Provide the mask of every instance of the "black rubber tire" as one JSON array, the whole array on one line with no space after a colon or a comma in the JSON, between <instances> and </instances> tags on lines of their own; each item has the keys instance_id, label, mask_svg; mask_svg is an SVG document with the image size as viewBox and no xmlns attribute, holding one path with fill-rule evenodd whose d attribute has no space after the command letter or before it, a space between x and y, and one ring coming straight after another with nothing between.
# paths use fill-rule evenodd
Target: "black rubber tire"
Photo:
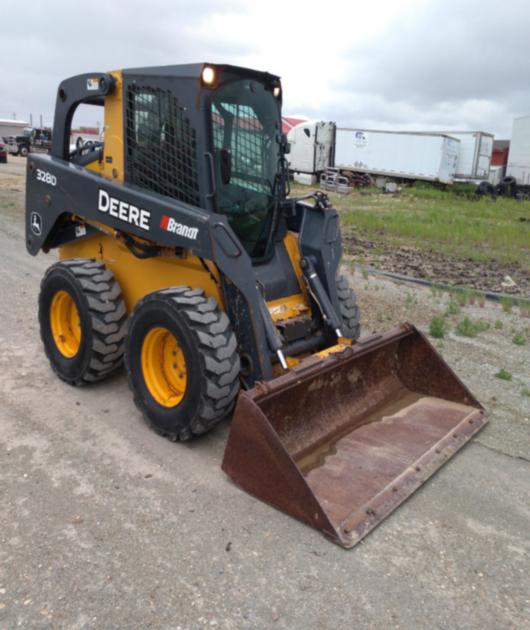
<instances>
[{"instance_id":1,"label":"black rubber tire","mask_svg":"<svg viewBox=\"0 0 530 630\"><path fill-rule=\"evenodd\" d=\"M46 354L53 369L61 379L72 385L83 385L101 380L116 370L122 364L127 327L127 312L120 287L114 278L112 271L108 270L102 262L91 259L72 259L57 263L48 269L41 283L39 299L39 317L41 336ZM79 312L82 333L80 349L72 358L65 357L56 346L50 327L50 306L54 295L61 290L67 291L73 299Z\"/></svg>"},{"instance_id":2,"label":"black rubber tire","mask_svg":"<svg viewBox=\"0 0 530 630\"><path fill-rule=\"evenodd\" d=\"M29 153L29 151L28 147L24 146L20 147L18 154L19 155L22 157L27 157Z\"/></svg>"},{"instance_id":3,"label":"black rubber tire","mask_svg":"<svg viewBox=\"0 0 530 630\"><path fill-rule=\"evenodd\" d=\"M342 275L337 275L336 284L339 301L341 315L343 324L341 330L344 337L354 340L359 338L361 329L360 322L360 310L358 306L356 296L354 292L351 288L346 277Z\"/></svg>"},{"instance_id":4,"label":"black rubber tire","mask_svg":"<svg viewBox=\"0 0 530 630\"><path fill-rule=\"evenodd\" d=\"M153 429L162 435L173 440L187 440L204 433L231 414L239 388L240 359L237 349L237 341L226 314L219 309L216 300L206 297L201 289L193 289L188 286L181 286L154 292L143 298L137 305L131 317L125 352L125 364L129 384L134 396L135 403ZM141 354L143 341L149 330L159 326L167 328L176 338L183 351L187 368L187 386L182 400L176 407L165 407L155 400L146 385L142 371Z\"/></svg>"},{"instance_id":5,"label":"black rubber tire","mask_svg":"<svg viewBox=\"0 0 530 630\"><path fill-rule=\"evenodd\" d=\"M486 194L497 197L503 197L507 195L507 188L504 183L501 182L494 187L492 186L490 191Z\"/></svg>"},{"instance_id":6,"label":"black rubber tire","mask_svg":"<svg viewBox=\"0 0 530 630\"><path fill-rule=\"evenodd\" d=\"M494 194L495 190L495 188L490 182L486 181L482 181L477 187L475 193L476 194L480 196L489 196Z\"/></svg>"},{"instance_id":7,"label":"black rubber tire","mask_svg":"<svg viewBox=\"0 0 530 630\"><path fill-rule=\"evenodd\" d=\"M503 178L501 183L504 188L504 196L509 197L515 197L518 192L518 188L517 183L515 178L511 176L507 176Z\"/></svg>"}]
</instances>

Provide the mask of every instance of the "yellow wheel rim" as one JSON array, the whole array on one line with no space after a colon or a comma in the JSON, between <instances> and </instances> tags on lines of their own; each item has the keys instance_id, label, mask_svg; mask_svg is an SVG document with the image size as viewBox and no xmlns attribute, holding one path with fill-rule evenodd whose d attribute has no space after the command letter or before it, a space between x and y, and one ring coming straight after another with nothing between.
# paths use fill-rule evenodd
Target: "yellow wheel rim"
<instances>
[{"instance_id":1,"label":"yellow wheel rim","mask_svg":"<svg viewBox=\"0 0 530 630\"><path fill-rule=\"evenodd\" d=\"M82 335L80 316L77 307L73 298L67 291L61 290L54 295L50 306L50 322L52 335L55 343L58 349L65 357L70 358L74 357L80 348Z\"/></svg>"},{"instance_id":2,"label":"yellow wheel rim","mask_svg":"<svg viewBox=\"0 0 530 630\"><path fill-rule=\"evenodd\" d=\"M155 327L148 332L143 341L141 352L141 364L144 381L150 393L159 404L165 407L174 407L181 403L187 387L187 376L186 361L182 349L174 335L167 329L163 327Z\"/></svg>"}]
</instances>

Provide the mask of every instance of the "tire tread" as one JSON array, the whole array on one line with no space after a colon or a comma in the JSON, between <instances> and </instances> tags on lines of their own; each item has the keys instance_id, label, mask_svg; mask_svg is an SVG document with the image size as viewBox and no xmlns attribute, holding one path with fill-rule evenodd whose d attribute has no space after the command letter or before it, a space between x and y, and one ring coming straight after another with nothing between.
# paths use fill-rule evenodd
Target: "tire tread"
<instances>
[{"instance_id":1,"label":"tire tread","mask_svg":"<svg viewBox=\"0 0 530 630\"><path fill-rule=\"evenodd\" d=\"M344 336L354 340L358 339L360 335L360 313L355 293L351 288L345 275L338 275L336 279L336 284L343 326L342 332Z\"/></svg>"},{"instance_id":2,"label":"tire tread","mask_svg":"<svg viewBox=\"0 0 530 630\"><path fill-rule=\"evenodd\" d=\"M45 350L53 369L61 379L66 381L73 385L80 385L97 382L108 376L121 366L123 358L124 348L127 331L127 312L120 287L111 270L106 268L103 262L92 259L84 259L78 258L61 261L50 267L42 280L41 287L46 283L48 274L59 266L65 268L74 276L82 290L87 301L91 326L92 342L90 359L87 368L81 377L72 381L65 378L56 368L45 344Z\"/></svg>"},{"instance_id":3,"label":"tire tread","mask_svg":"<svg viewBox=\"0 0 530 630\"><path fill-rule=\"evenodd\" d=\"M240 358L237 349L237 341L227 316L218 306L214 299L206 297L202 289L193 289L186 285L162 290L144 297L135 308L140 308L142 304L155 296L169 302L185 319L194 337L195 346L202 358L202 363L207 382L201 394L196 413L187 426L170 430L155 425L146 414L138 394L135 390L129 366L129 361L125 361L129 385L133 393L136 406L143 414L148 423L159 433L171 439L183 441L207 432L232 412L239 389Z\"/></svg>"}]
</instances>

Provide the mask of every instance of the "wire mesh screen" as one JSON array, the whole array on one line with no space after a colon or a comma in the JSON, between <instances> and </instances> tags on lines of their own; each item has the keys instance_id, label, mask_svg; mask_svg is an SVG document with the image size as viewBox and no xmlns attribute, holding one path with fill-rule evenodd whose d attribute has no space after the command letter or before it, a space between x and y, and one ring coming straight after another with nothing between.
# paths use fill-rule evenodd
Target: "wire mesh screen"
<instances>
[{"instance_id":1,"label":"wire mesh screen","mask_svg":"<svg viewBox=\"0 0 530 630\"><path fill-rule=\"evenodd\" d=\"M177 99L171 92L151 87L132 86L127 91L127 181L149 190L195 205L199 205L199 188L197 167L196 134Z\"/></svg>"},{"instance_id":2,"label":"wire mesh screen","mask_svg":"<svg viewBox=\"0 0 530 630\"><path fill-rule=\"evenodd\" d=\"M212 105L213 117L212 115L214 144L215 149L225 148L231 150L232 168L232 183L252 190L270 193L270 186L265 179L264 152L266 137L263 127L253 108L247 105L227 103L222 102Z\"/></svg>"}]
</instances>

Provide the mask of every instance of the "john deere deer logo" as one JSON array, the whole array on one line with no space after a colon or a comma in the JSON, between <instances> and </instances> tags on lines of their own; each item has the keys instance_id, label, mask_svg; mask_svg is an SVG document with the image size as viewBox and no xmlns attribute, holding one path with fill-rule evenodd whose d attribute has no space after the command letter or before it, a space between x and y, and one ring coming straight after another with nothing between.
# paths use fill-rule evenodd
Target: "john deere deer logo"
<instances>
[{"instance_id":1,"label":"john deere deer logo","mask_svg":"<svg viewBox=\"0 0 530 630\"><path fill-rule=\"evenodd\" d=\"M31 229L32 231L35 235L40 236L42 232L42 218L38 213L34 212L31 215Z\"/></svg>"}]
</instances>

